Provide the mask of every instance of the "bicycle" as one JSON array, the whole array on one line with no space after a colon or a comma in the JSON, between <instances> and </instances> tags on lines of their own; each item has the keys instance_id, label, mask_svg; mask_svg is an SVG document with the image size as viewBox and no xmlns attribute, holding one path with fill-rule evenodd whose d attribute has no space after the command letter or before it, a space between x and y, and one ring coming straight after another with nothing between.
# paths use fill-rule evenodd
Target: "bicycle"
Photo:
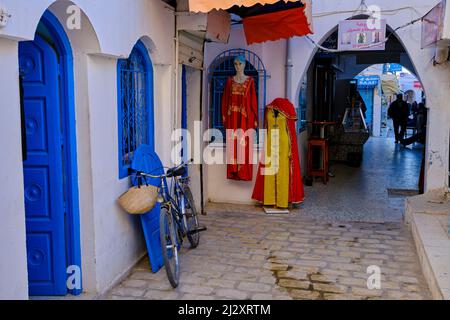
<instances>
[{"instance_id":1,"label":"bicycle","mask_svg":"<svg viewBox=\"0 0 450 320\"><path fill-rule=\"evenodd\" d=\"M136 173L137 176L147 177L161 180L161 185L158 196L157 202L161 203L160 222L160 237L165 268L169 281L173 288L177 287L179 283L180 275L179 250L183 243L183 239L187 237L192 248L196 248L199 244L200 236L200 231L206 231L206 227L200 227L193 197L189 185L189 178L186 174L186 168L192 161L188 163L183 163L178 166L168 169L166 173L162 175L154 175L141 172ZM167 178L172 178L171 188L168 187Z\"/></svg>"}]
</instances>

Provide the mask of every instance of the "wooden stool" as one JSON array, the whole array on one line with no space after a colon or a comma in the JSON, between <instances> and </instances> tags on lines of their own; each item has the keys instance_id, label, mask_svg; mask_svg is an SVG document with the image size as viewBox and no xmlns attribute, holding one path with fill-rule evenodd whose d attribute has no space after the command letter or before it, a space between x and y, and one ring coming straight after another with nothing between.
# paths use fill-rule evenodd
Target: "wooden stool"
<instances>
[{"instance_id":1,"label":"wooden stool","mask_svg":"<svg viewBox=\"0 0 450 320\"><path fill-rule=\"evenodd\" d=\"M324 185L328 183L329 177L328 173L329 171L329 145L327 139L317 138L310 138L308 145L308 154L307 173L309 177L322 177ZM320 148L322 157L322 165L321 169L313 170L313 148Z\"/></svg>"}]
</instances>

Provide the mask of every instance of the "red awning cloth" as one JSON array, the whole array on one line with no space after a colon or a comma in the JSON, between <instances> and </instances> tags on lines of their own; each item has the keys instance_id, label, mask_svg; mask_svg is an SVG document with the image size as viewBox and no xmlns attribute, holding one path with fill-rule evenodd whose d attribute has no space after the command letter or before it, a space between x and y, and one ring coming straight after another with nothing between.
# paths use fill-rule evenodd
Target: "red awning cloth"
<instances>
[{"instance_id":1,"label":"red awning cloth","mask_svg":"<svg viewBox=\"0 0 450 320\"><path fill-rule=\"evenodd\" d=\"M261 43L267 41L273 41L281 39L286 39L295 36L304 36L312 33L312 29L305 13L305 7L290 9L272 13L243 18L243 24L248 46L249 45L255 43Z\"/></svg>"},{"instance_id":2,"label":"red awning cloth","mask_svg":"<svg viewBox=\"0 0 450 320\"><path fill-rule=\"evenodd\" d=\"M281 0L189 0L189 12L199 12L206 13L214 9L221 10L219 9L225 10L230 8L236 5L241 6L250 7L259 4L265 5L266 4L273 4L278 2ZM285 2L296 2L300 0L282 0Z\"/></svg>"}]
</instances>

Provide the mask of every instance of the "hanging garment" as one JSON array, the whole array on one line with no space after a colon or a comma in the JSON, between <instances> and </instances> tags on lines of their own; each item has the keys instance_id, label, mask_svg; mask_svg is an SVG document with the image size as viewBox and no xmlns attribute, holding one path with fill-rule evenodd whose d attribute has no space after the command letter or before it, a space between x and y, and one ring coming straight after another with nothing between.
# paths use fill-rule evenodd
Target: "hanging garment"
<instances>
[{"instance_id":1,"label":"hanging garment","mask_svg":"<svg viewBox=\"0 0 450 320\"><path fill-rule=\"evenodd\" d=\"M275 205L281 208L287 208L289 203L301 203L304 199L304 190L302 180L299 157L297 142L296 127L297 116L293 105L286 99L278 98L266 107L265 116L265 129L267 129L267 137L265 147L265 154L271 157L270 162L277 162L276 155L277 146L273 144L278 142L278 169L275 174L270 175L267 169L273 167L273 163L268 163L267 166L262 163L259 165L255 187L253 193L252 198L261 202L265 205ZM270 133L274 129L278 129L278 136Z\"/></svg>"},{"instance_id":2,"label":"hanging garment","mask_svg":"<svg viewBox=\"0 0 450 320\"><path fill-rule=\"evenodd\" d=\"M264 175L264 205L275 205L280 208L287 208L289 203L289 171L291 150L289 134L287 124L287 118L277 110L273 109L269 109L266 113L267 129L268 127L267 138L267 155L271 160L275 174L268 174Z\"/></svg>"},{"instance_id":3,"label":"hanging garment","mask_svg":"<svg viewBox=\"0 0 450 320\"><path fill-rule=\"evenodd\" d=\"M226 83L222 99L222 112L224 128L226 129L227 155L227 179L238 180L251 181L253 177L253 168L251 156L253 156L253 134L245 134L248 129L256 129L258 122L258 108L256 92L254 80L252 77L248 77L244 83L239 83L234 80L234 77L230 77Z\"/></svg>"}]
</instances>

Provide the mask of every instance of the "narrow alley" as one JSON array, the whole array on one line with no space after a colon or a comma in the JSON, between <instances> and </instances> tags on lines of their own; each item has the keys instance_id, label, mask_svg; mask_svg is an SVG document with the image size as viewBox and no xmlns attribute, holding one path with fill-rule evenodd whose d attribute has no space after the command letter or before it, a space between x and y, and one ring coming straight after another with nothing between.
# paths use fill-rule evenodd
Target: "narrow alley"
<instances>
[{"instance_id":1,"label":"narrow alley","mask_svg":"<svg viewBox=\"0 0 450 320\"><path fill-rule=\"evenodd\" d=\"M450 300L450 0L132 0L0 0L0 143L2 147L0 171L0 300L111 300L170 300L175 300L171 309L166 302L158 303L169 318L178 304L189 305L185 300L252 300L253 306L260 300Z\"/></svg>"},{"instance_id":2,"label":"narrow alley","mask_svg":"<svg viewBox=\"0 0 450 320\"><path fill-rule=\"evenodd\" d=\"M169 284L164 269L155 274L150 272L148 259L144 259L121 284L108 293L106 297L112 299L329 299L430 299L430 293L424 280L410 232L403 223L404 197L389 197L387 189L415 189L420 168L421 148L405 148L394 144L392 139L372 138L366 146L363 166L356 169L337 163L334 167L335 176L327 186L319 182L306 189L307 199L301 209L292 211L289 215L267 216L260 207L223 204L208 204L206 216L200 217L209 230L202 235L200 246L194 250L184 249L181 256L181 286L174 290ZM368 290L367 283L369 266L379 266L381 273L381 290Z\"/></svg>"}]
</instances>

